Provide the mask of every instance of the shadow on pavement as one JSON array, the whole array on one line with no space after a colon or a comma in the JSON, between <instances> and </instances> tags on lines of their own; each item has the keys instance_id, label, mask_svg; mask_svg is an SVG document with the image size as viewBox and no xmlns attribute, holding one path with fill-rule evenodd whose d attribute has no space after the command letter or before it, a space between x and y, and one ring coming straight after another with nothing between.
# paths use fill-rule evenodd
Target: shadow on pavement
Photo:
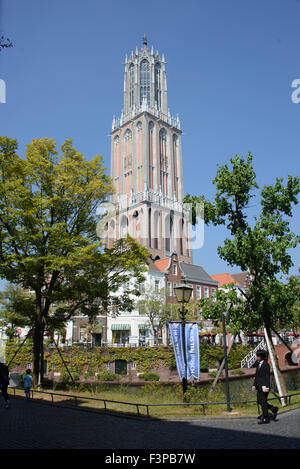
<instances>
[{"instance_id":1,"label":"shadow on pavement","mask_svg":"<svg viewBox=\"0 0 300 469\"><path fill-rule=\"evenodd\" d=\"M1 428L0 449L7 449L63 449L111 449L115 450L146 449L162 449L166 450L183 449L300 449L300 409L277 416L279 421L264 425L257 425L257 420L253 418L233 419L223 419L184 421L168 421L157 419L141 419L123 418L105 414L103 410L95 411L84 407L85 412L76 410L68 398L53 406L48 403L43 405L37 400L30 402L19 396L12 396L10 410L1 408Z\"/></svg>"}]
</instances>

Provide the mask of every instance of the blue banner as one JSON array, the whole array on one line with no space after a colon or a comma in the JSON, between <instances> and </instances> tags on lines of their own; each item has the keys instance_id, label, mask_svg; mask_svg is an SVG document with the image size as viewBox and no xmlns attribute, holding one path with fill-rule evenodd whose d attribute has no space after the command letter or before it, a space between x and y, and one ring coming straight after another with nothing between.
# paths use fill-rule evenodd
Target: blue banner
<instances>
[{"instance_id":1,"label":"blue banner","mask_svg":"<svg viewBox=\"0 0 300 469\"><path fill-rule=\"evenodd\" d=\"M182 333L182 326L181 322L169 322L169 328L173 346L179 378L182 380L183 377L186 377L184 358L183 350Z\"/></svg>"},{"instance_id":2,"label":"blue banner","mask_svg":"<svg viewBox=\"0 0 300 469\"><path fill-rule=\"evenodd\" d=\"M186 357L187 359L187 379L193 378L199 380L200 378L200 360L199 339L199 335L198 324L196 323L187 322L185 326Z\"/></svg>"},{"instance_id":3,"label":"blue banner","mask_svg":"<svg viewBox=\"0 0 300 469\"><path fill-rule=\"evenodd\" d=\"M187 374L185 367L183 346L182 327L182 322L169 322L169 328L174 350L178 374L180 379L184 377L188 380L188 379L192 378L200 381L200 360L199 337L198 323L186 322L185 325L185 343L187 367Z\"/></svg>"}]
</instances>

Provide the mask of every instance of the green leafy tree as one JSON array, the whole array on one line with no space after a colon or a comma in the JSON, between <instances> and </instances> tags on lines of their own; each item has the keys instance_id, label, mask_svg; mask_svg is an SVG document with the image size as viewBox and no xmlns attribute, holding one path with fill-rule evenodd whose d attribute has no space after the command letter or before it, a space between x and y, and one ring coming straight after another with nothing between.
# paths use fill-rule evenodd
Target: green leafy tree
<instances>
[{"instance_id":1,"label":"green leafy tree","mask_svg":"<svg viewBox=\"0 0 300 469\"><path fill-rule=\"evenodd\" d=\"M149 321L149 323L154 338L157 336L155 331L156 327L160 330L169 323L167 322L175 319L176 321L179 317L177 313L177 308L172 304L166 302L166 294L164 289L157 291L151 288L146 288L145 292L143 293L142 298L138 300L136 306L140 314L145 315Z\"/></svg>"},{"instance_id":2,"label":"green leafy tree","mask_svg":"<svg viewBox=\"0 0 300 469\"><path fill-rule=\"evenodd\" d=\"M8 284L3 292L0 292L0 325L4 330L10 341L15 337L17 328L24 327L31 327L33 324L34 300L33 295L26 293L23 289L16 285Z\"/></svg>"},{"instance_id":3,"label":"green leafy tree","mask_svg":"<svg viewBox=\"0 0 300 469\"><path fill-rule=\"evenodd\" d=\"M161 330L164 327L168 326L168 321L180 321L181 319L180 310L182 306L176 303L167 302L166 294L166 290L164 289L157 291L149 287L144 293L141 299L137 300L137 308L141 314L143 314L148 318L154 337L156 327ZM189 304L185 304L186 314L186 321L195 321L198 317L199 308L198 303L194 300L190 300ZM168 328L167 330L167 336L168 334Z\"/></svg>"},{"instance_id":4,"label":"green leafy tree","mask_svg":"<svg viewBox=\"0 0 300 469\"><path fill-rule=\"evenodd\" d=\"M2 34L0 36L0 53L1 51L1 50L5 48L9 48L13 47L13 45L11 41Z\"/></svg>"},{"instance_id":5,"label":"green leafy tree","mask_svg":"<svg viewBox=\"0 0 300 469\"><path fill-rule=\"evenodd\" d=\"M284 326L292 320L292 306L300 295L296 288L298 281L292 277L287 281L280 277L288 275L290 269L293 265L291 257L291 249L295 248L299 240L290 230L289 219L292 215L292 207L299 202L297 198L300 188L300 181L298 177L289 176L285 185L282 178L277 178L275 184L264 186L260 194L261 211L255 216L253 220L249 218L248 209L258 187L252 163L252 156L249 152L247 159L243 159L237 155L230 159L230 166L227 164L220 166L213 182L216 187L216 194L213 201L205 200L205 196L186 196L185 201L191 203L200 202L204 203L204 215L205 223L215 225L225 225L231 237L226 238L223 245L218 247L219 256L231 266L239 266L242 271L250 272L251 284L249 289L244 295L246 304L244 312L238 315L236 319L243 330L256 330L263 325L272 344L272 328ZM282 387L286 390L279 371L278 363L275 364L282 383Z\"/></svg>"},{"instance_id":6,"label":"green leafy tree","mask_svg":"<svg viewBox=\"0 0 300 469\"><path fill-rule=\"evenodd\" d=\"M92 318L101 311L128 309L133 306L132 294L137 292L138 283L142 280L148 254L147 250L139 245L131 238L121 239L110 250L104 250L96 232L96 225L99 220L97 209L114 190L110 179L105 173L102 157L96 156L89 161L73 147L71 140L67 140L58 151L54 141L47 138L33 140L27 147L25 158L20 158L17 154L17 141L6 137L0 137L0 276L8 281L32 292L34 299L33 325L34 361L34 374L37 379L43 372L43 331L58 328L76 313L81 312ZM131 288L120 295L119 288L129 278L135 279Z\"/></svg>"},{"instance_id":7,"label":"green leafy tree","mask_svg":"<svg viewBox=\"0 0 300 469\"><path fill-rule=\"evenodd\" d=\"M293 293L296 297L296 301L292 303L291 309L292 313L292 316L291 321L286 325L292 329L294 333L296 333L300 332L300 285L299 278L295 277L293 277L293 278L295 285L295 289Z\"/></svg>"},{"instance_id":8,"label":"green leafy tree","mask_svg":"<svg viewBox=\"0 0 300 469\"><path fill-rule=\"evenodd\" d=\"M219 288L215 293L213 297L200 299L198 302L198 306L201 310L202 316L206 319L210 319L215 322L215 327L219 327L222 332L221 322L223 311L228 310L228 330L235 335L239 335L241 330L248 331L247 326L241 319L245 317L245 310L246 304L245 300L237 291L233 284L223 285L223 288Z\"/></svg>"}]
</instances>

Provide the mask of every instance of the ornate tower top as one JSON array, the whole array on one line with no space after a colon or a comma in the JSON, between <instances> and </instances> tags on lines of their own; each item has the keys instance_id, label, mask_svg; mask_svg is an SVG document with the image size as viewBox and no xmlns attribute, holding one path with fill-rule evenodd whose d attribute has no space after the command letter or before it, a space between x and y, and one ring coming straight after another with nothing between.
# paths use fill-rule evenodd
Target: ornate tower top
<instances>
[{"instance_id":1,"label":"ornate tower top","mask_svg":"<svg viewBox=\"0 0 300 469\"><path fill-rule=\"evenodd\" d=\"M148 49L148 41L145 33L143 39L143 45L141 50L137 46L134 53L133 50L128 58L127 54L125 59L124 86L124 104L120 119L113 118L112 132L142 112L147 112L151 114L156 118L159 119L180 130L180 126L179 117L172 118L167 103L167 85L164 53L160 57L158 51L154 52L154 48Z\"/></svg>"}]
</instances>

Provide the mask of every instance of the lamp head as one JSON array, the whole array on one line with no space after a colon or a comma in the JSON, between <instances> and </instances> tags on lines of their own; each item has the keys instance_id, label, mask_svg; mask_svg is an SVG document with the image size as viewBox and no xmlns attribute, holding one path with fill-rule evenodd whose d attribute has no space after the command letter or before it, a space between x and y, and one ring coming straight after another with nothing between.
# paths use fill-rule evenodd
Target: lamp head
<instances>
[{"instance_id":1,"label":"lamp head","mask_svg":"<svg viewBox=\"0 0 300 469\"><path fill-rule=\"evenodd\" d=\"M188 303L190 299L193 289L192 287L184 283L181 283L181 284L175 287L174 288L174 289L178 303Z\"/></svg>"}]
</instances>

